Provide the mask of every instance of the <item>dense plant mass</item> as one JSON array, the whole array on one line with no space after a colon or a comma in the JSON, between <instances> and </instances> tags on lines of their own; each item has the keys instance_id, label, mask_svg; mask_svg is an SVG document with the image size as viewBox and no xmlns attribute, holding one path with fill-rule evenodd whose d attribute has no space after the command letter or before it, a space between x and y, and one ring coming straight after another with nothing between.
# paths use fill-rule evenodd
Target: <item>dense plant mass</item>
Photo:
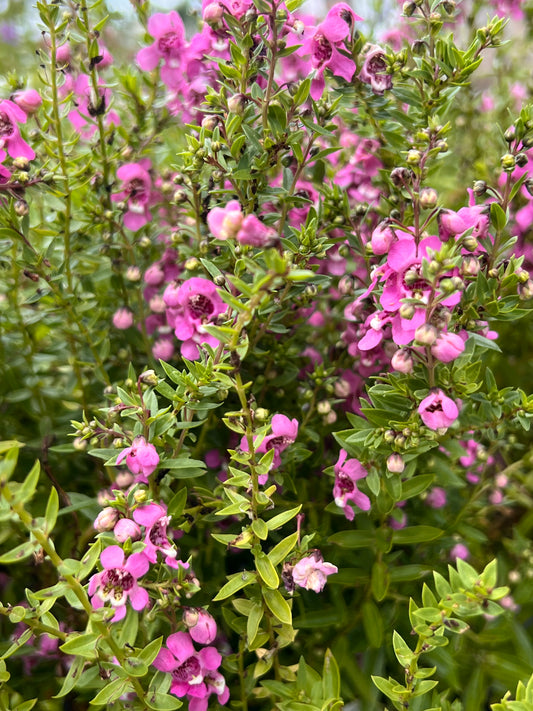
<instances>
[{"instance_id":1,"label":"dense plant mass","mask_svg":"<svg viewBox=\"0 0 533 711\"><path fill-rule=\"evenodd\" d=\"M200 18L133 2L127 19L104 3L37 1L39 31L20 59L24 76L6 75L0 99L0 288L2 436L0 447L0 560L1 612L0 710L171 709L308 710L533 711L532 546L531 349L533 182L533 110L527 83L529 13L523 2L408 0L381 35L343 1L317 20L301 9L299 0L204 0ZM3 30L5 48L18 37Z\"/></svg>"}]
</instances>

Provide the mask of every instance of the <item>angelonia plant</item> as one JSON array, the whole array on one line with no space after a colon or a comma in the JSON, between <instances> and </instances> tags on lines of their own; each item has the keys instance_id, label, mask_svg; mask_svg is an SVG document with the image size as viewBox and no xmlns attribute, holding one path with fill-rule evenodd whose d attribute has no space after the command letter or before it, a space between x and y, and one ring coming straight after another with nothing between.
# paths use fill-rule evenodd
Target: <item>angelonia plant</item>
<instances>
[{"instance_id":1,"label":"angelonia plant","mask_svg":"<svg viewBox=\"0 0 533 711\"><path fill-rule=\"evenodd\" d=\"M531 326L533 247L533 113L526 62L531 14L525 2L407 0L386 25L341 1L316 19L296 0L205 0L197 12L155 9L137 0L123 17L108 2L37 1L38 35L29 38L24 73L4 77L0 105L0 296L2 430L0 448L0 711L118 709L369 711L533 711L533 524Z\"/></svg>"}]
</instances>

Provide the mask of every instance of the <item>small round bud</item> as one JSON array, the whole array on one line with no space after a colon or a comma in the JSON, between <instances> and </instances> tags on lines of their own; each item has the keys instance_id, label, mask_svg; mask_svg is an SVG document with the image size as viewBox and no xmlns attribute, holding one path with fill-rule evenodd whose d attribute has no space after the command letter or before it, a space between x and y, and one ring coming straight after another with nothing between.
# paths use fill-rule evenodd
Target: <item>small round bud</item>
<instances>
[{"instance_id":1,"label":"small round bud","mask_svg":"<svg viewBox=\"0 0 533 711\"><path fill-rule=\"evenodd\" d=\"M227 103L229 111L235 114L242 114L244 111L246 103L246 99L245 95L241 94L236 94L229 98Z\"/></svg>"},{"instance_id":2,"label":"small round bud","mask_svg":"<svg viewBox=\"0 0 533 711\"><path fill-rule=\"evenodd\" d=\"M176 204L180 204L186 201L187 199L187 193L183 190L179 189L181 190L176 190L173 195L173 200Z\"/></svg>"},{"instance_id":3,"label":"small round bud","mask_svg":"<svg viewBox=\"0 0 533 711\"><path fill-rule=\"evenodd\" d=\"M254 413L254 416L256 420L261 421L263 422L267 420L269 416L269 411L265 408L257 408Z\"/></svg>"},{"instance_id":4,"label":"small round bud","mask_svg":"<svg viewBox=\"0 0 533 711\"><path fill-rule=\"evenodd\" d=\"M27 171L29 167L29 160L26 158L21 156L17 156L13 161L13 165L16 169L24 171Z\"/></svg>"},{"instance_id":5,"label":"small round bud","mask_svg":"<svg viewBox=\"0 0 533 711\"><path fill-rule=\"evenodd\" d=\"M464 257L460 269L460 271L463 276L475 276L479 273L481 266L479 261L476 257L472 256Z\"/></svg>"},{"instance_id":6,"label":"small round bud","mask_svg":"<svg viewBox=\"0 0 533 711\"><path fill-rule=\"evenodd\" d=\"M483 180L475 180L473 186L473 191L476 196L481 196L485 194L487 190L487 185L485 181Z\"/></svg>"},{"instance_id":7,"label":"small round bud","mask_svg":"<svg viewBox=\"0 0 533 711\"><path fill-rule=\"evenodd\" d=\"M506 142L510 143L514 140L515 136L515 127L516 126L512 125L505 131L504 136Z\"/></svg>"},{"instance_id":8,"label":"small round bud","mask_svg":"<svg viewBox=\"0 0 533 711\"><path fill-rule=\"evenodd\" d=\"M106 507L98 514L94 522L94 528L99 532L112 531L119 519L119 512L115 509L111 507Z\"/></svg>"},{"instance_id":9,"label":"small round bud","mask_svg":"<svg viewBox=\"0 0 533 711\"><path fill-rule=\"evenodd\" d=\"M437 339L438 335L437 329L431 324L426 323L418 327L415 332L415 339L418 343L429 346L433 345Z\"/></svg>"},{"instance_id":10,"label":"small round bud","mask_svg":"<svg viewBox=\"0 0 533 711\"><path fill-rule=\"evenodd\" d=\"M401 455L397 453L393 453L388 457L387 462L387 469L392 473L397 473L399 474L403 472L405 468L405 463Z\"/></svg>"},{"instance_id":11,"label":"small round bud","mask_svg":"<svg viewBox=\"0 0 533 711\"><path fill-rule=\"evenodd\" d=\"M390 444L394 441L396 435L394 431L390 430L386 430L384 434L384 441Z\"/></svg>"},{"instance_id":12,"label":"small round bud","mask_svg":"<svg viewBox=\"0 0 533 711\"><path fill-rule=\"evenodd\" d=\"M25 200L20 199L15 202L14 207L15 213L19 216L25 216L29 213L29 209L28 205Z\"/></svg>"},{"instance_id":13,"label":"small round bud","mask_svg":"<svg viewBox=\"0 0 533 711\"><path fill-rule=\"evenodd\" d=\"M398 372L408 374L412 372L414 367L414 362L412 357L410 353L407 349L401 349L396 351L392 357L391 363L392 368Z\"/></svg>"},{"instance_id":14,"label":"small round bud","mask_svg":"<svg viewBox=\"0 0 533 711\"><path fill-rule=\"evenodd\" d=\"M419 198L421 207L424 209L433 209L437 204L438 199L438 195L436 191L432 188L425 188L421 190Z\"/></svg>"},{"instance_id":15,"label":"small round bud","mask_svg":"<svg viewBox=\"0 0 533 711\"><path fill-rule=\"evenodd\" d=\"M392 170L390 176L392 183L397 187L401 187L410 183L412 178L412 172L407 168L403 167L399 167Z\"/></svg>"},{"instance_id":16,"label":"small round bud","mask_svg":"<svg viewBox=\"0 0 533 711\"><path fill-rule=\"evenodd\" d=\"M447 151L448 149L448 144L446 140L442 139L438 141L437 141L435 145L435 147L439 149L439 151L443 153Z\"/></svg>"},{"instance_id":17,"label":"small round bud","mask_svg":"<svg viewBox=\"0 0 533 711\"><path fill-rule=\"evenodd\" d=\"M403 4L402 8L402 12L404 16L408 17L412 16L416 9L416 5L414 2L408 1Z\"/></svg>"},{"instance_id":18,"label":"small round bud","mask_svg":"<svg viewBox=\"0 0 533 711\"><path fill-rule=\"evenodd\" d=\"M226 284L226 280L224 276L220 274L220 275L215 276L213 280L216 286L221 287L222 287Z\"/></svg>"},{"instance_id":19,"label":"small round bud","mask_svg":"<svg viewBox=\"0 0 533 711\"><path fill-rule=\"evenodd\" d=\"M148 498L146 490L142 489L139 489L134 492L134 496L133 497L136 503L144 503L147 499Z\"/></svg>"},{"instance_id":20,"label":"small round bud","mask_svg":"<svg viewBox=\"0 0 533 711\"><path fill-rule=\"evenodd\" d=\"M193 271L197 269L200 265L200 264L199 260L195 257L191 257L185 261L185 269L189 271Z\"/></svg>"},{"instance_id":21,"label":"small round bud","mask_svg":"<svg viewBox=\"0 0 533 711\"><path fill-rule=\"evenodd\" d=\"M516 160L514 155L508 153L501 156L501 163L502 169L506 172L512 172L516 165Z\"/></svg>"},{"instance_id":22,"label":"small round bud","mask_svg":"<svg viewBox=\"0 0 533 711\"><path fill-rule=\"evenodd\" d=\"M329 401L325 400L321 401L317 404L317 410L318 414L322 415L326 415L330 413L331 411L331 405Z\"/></svg>"},{"instance_id":23,"label":"small round bud","mask_svg":"<svg viewBox=\"0 0 533 711\"><path fill-rule=\"evenodd\" d=\"M464 247L467 251L472 252L476 251L479 245L479 244L476 238L471 235L470 235L466 237L465 237L462 242Z\"/></svg>"},{"instance_id":24,"label":"small round bud","mask_svg":"<svg viewBox=\"0 0 533 711\"><path fill-rule=\"evenodd\" d=\"M218 124L219 120L217 116L212 115L208 115L203 118L201 124L202 128L211 131L215 129Z\"/></svg>"},{"instance_id":25,"label":"small round bud","mask_svg":"<svg viewBox=\"0 0 533 711\"><path fill-rule=\"evenodd\" d=\"M414 149L410 149L407 153L406 162L412 165L419 165L422 155L418 150Z\"/></svg>"},{"instance_id":26,"label":"small round bud","mask_svg":"<svg viewBox=\"0 0 533 711\"><path fill-rule=\"evenodd\" d=\"M451 15L455 13L456 9L456 2L453 0L444 0L444 2L442 2L442 6L445 11L448 15Z\"/></svg>"},{"instance_id":27,"label":"small round bud","mask_svg":"<svg viewBox=\"0 0 533 711\"><path fill-rule=\"evenodd\" d=\"M410 320L414 317L415 313L415 308L413 304L409 303L405 303L400 306L399 313L402 318Z\"/></svg>"},{"instance_id":28,"label":"small round bud","mask_svg":"<svg viewBox=\"0 0 533 711\"><path fill-rule=\"evenodd\" d=\"M141 271L139 267L134 265L132 265L127 268L126 273L126 277L129 281L136 282L140 281L141 277Z\"/></svg>"},{"instance_id":29,"label":"small round bud","mask_svg":"<svg viewBox=\"0 0 533 711\"><path fill-rule=\"evenodd\" d=\"M525 167L528 163L528 158L526 154L522 152L520 152L515 156L516 164L520 167Z\"/></svg>"}]
</instances>

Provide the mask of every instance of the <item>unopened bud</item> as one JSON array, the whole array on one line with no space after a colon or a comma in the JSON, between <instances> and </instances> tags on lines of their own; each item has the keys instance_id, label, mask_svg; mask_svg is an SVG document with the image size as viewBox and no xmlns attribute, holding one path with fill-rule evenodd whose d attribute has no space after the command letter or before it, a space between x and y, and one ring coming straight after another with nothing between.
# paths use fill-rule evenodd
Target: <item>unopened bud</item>
<instances>
[{"instance_id":1,"label":"unopened bud","mask_svg":"<svg viewBox=\"0 0 533 711\"><path fill-rule=\"evenodd\" d=\"M463 246L467 251L472 252L476 251L479 245L479 244L476 238L471 235L470 235L466 237L465 237L462 242Z\"/></svg>"},{"instance_id":2,"label":"unopened bud","mask_svg":"<svg viewBox=\"0 0 533 711\"><path fill-rule=\"evenodd\" d=\"M392 170L390 176L392 183L397 187L401 187L410 183L412 178L412 172L407 168L403 167L399 167Z\"/></svg>"},{"instance_id":3,"label":"unopened bud","mask_svg":"<svg viewBox=\"0 0 533 711\"><path fill-rule=\"evenodd\" d=\"M24 216L28 214L29 213L29 209L28 205L25 200L20 199L15 202L14 207L15 213L19 216Z\"/></svg>"},{"instance_id":4,"label":"unopened bud","mask_svg":"<svg viewBox=\"0 0 533 711\"><path fill-rule=\"evenodd\" d=\"M475 180L473 186L473 191L476 196L481 196L486 193L487 189L487 185L485 181L483 180Z\"/></svg>"},{"instance_id":5,"label":"unopened bud","mask_svg":"<svg viewBox=\"0 0 533 711\"><path fill-rule=\"evenodd\" d=\"M506 172L512 172L516 165L516 160L514 155L508 153L501 156L501 163L502 169Z\"/></svg>"},{"instance_id":6,"label":"unopened bud","mask_svg":"<svg viewBox=\"0 0 533 711\"><path fill-rule=\"evenodd\" d=\"M29 160L26 158L21 156L17 156L13 161L13 166L18 170L27 171L27 170L29 166Z\"/></svg>"},{"instance_id":7,"label":"unopened bud","mask_svg":"<svg viewBox=\"0 0 533 711\"><path fill-rule=\"evenodd\" d=\"M142 489L139 489L134 492L134 497L133 497L136 503L143 503L148 499L146 490Z\"/></svg>"},{"instance_id":8,"label":"unopened bud","mask_svg":"<svg viewBox=\"0 0 533 711\"><path fill-rule=\"evenodd\" d=\"M99 532L112 531L119 519L119 512L115 509L111 507L106 507L98 514L94 522L94 528Z\"/></svg>"},{"instance_id":9,"label":"unopened bud","mask_svg":"<svg viewBox=\"0 0 533 711\"><path fill-rule=\"evenodd\" d=\"M405 463L401 455L397 453L393 453L388 457L387 462L387 468L390 472L395 473L402 473L405 468Z\"/></svg>"},{"instance_id":10,"label":"unopened bud","mask_svg":"<svg viewBox=\"0 0 533 711\"><path fill-rule=\"evenodd\" d=\"M217 116L208 115L203 118L201 124L202 128L211 131L215 129L218 124L219 120Z\"/></svg>"},{"instance_id":11,"label":"unopened bud","mask_svg":"<svg viewBox=\"0 0 533 711\"><path fill-rule=\"evenodd\" d=\"M200 264L199 260L195 257L191 257L185 261L185 269L189 271L193 271L197 269L198 268Z\"/></svg>"},{"instance_id":12,"label":"unopened bud","mask_svg":"<svg viewBox=\"0 0 533 711\"><path fill-rule=\"evenodd\" d=\"M515 159L516 163L519 167L525 167L528 163L528 158L526 154L522 152L521 152L516 155Z\"/></svg>"},{"instance_id":13,"label":"unopened bud","mask_svg":"<svg viewBox=\"0 0 533 711\"><path fill-rule=\"evenodd\" d=\"M421 190L419 198L421 207L424 209L433 209L437 205L438 195L436 191L432 188L425 188Z\"/></svg>"},{"instance_id":14,"label":"unopened bud","mask_svg":"<svg viewBox=\"0 0 533 711\"><path fill-rule=\"evenodd\" d=\"M475 276L479 273L481 266L479 260L473 256L468 256L463 259L460 269L462 276Z\"/></svg>"},{"instance_id":15,"label":"unopened bud","mask_svg":"<svg viewBox=\"0 0 533 711\"><path fill-rule=\"evenodd\" d=\"M426 323L418 327L415 332L415 339L418 343L429 346L433 345L437 339L438 335L437 329L431 324Z\"/></svg>"},{"instance_id":16,"label":"unopened bud","mask_svg":"<svg viewBox=\"0 0 533 711\"><path fill-rule=\"evenodd\" d=\"M400 317L409 320L413 318L415 314L415 308L413 304L405 303L400 306L399 311Z\"/></svg>"},{"instance_id":17,"label":"unopened bud","mask_svg":"<svg viewBox=\"0 0 533 711\"><path fill-rule=\"evenodd\" d=\"M504 136L506 142L510 143L514 140L515 136L515 127L516 126L512 125L505 131Z\"/></svg>"},{"instance_id":18,"label":"unopened bud","mask_svg":"<svg viewBox=\"0 0 533 711\"><path fill-rule=\"evenodd\" d=\"M242 94L236 94L228 99L228 107L229 111L235 114L242 114L244 110L246 103L246 97Z\"/></svg>"},{"instance_id":19,"label":"unopened bud","mask_svg":"<svg viewBox=\"0 0 533 711\"><path fill-rule=\"evenodd\" d=\"M414 367L414 362L412 357L410 353L407 349L401 349L396 351L392 357L391 361L391 365L393 369L399 372L403 373L408 374L412 372Z\"/></svg>"},{"instance_id":20,"label":"unopened bud","mask_svg":"<svg viewBox=\"0 0 533 711\"><path fill-rule=\"evenodd\" d=\"M331 405L329 401L325 400L321 401L317 404L317 410L318 414L322 415L326 415L330 413L331 411Z\"/></svg>"},{"instance_id":21,"label":"unopened bud","mask_svg":"<svg viewBox=\"0 0 533 711\"><path fill-rule=\"evenodd\" d=\"M412 165L418 165L420 162L422 156L420 152L421 151L419 151L415 149L410 149L407 153L406 162Z\"/></svg>"},{"instance_id":22,"label":"unopened bud","mask_svg":"<svg viewBox=\"0 0 533 711\"><path fill-rule=\"evenodd\" d=\"M408 1L403 4L402 9L403 15L410 17L412 16L416 9L416 5L414 2Z\"/></svg>"}]
</instances>

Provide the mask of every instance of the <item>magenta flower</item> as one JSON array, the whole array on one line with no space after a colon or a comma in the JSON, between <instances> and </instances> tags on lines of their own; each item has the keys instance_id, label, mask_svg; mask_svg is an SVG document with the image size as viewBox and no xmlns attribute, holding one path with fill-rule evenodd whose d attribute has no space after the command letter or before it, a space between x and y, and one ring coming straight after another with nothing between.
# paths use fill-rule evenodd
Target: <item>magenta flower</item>
<instances>
[{"instance_id":1,"label":"magenta flower","mask_svg":"<svg viewBox=\"0 0 533 711\"><path fill-rule=\"evenodd\" d=\"M240 203L236 200L231 200L224 208L218 207L213 208L207 215L207 221L210 231L217 239L224 240L231 238L235 238L241 227L244 217L242 213Z\"/></svg>"},{"instance_id":2,"label":"magenta flower","mask_svg":"<svg viewBox=\"0 0 533 711\"><path fill-rule=\"evenodd\" d=\"M4 100L0 102L0 141L6 148L9 155L13 158L21 157L30 160L35 159L35 153L22 137L17 123L26 123L27 119L26 113L18 106L13 102L9 100Z\"/></svg>"},{"instance_id":3,"label":"magenta flower","mask_svg":"<svg viewBox=\"0 0 533 711\"><path fill-rule=\"evenodd\" d=\"M105 570L92 576L89 582L88 593L91 598L91 604L96 609L103 607L106 602L110 602L111 606L115 608L115 614L110 620L114 622L123 619L126 613L126 605L128 598L134 610L140 611L147 607L149 600L148 593L138 585L137 580L149 570L149 561L143 553L134 553L125 561L124 551L118 546L107 547L99 558Z\"/></svg>"},{"instance_id":4,"label":"magenta flower","mask_svg":"<svg viewBox=\"0 0 533 711\"><path fill-rule=\"evenodd\" d=\"M316 29L312 35L304 44L299 53L303 55L311 55L311 66L317 70L316 75L312 82L310 94L316 102L322 95L325 84L323 73L326 68L330 70L333 75L343 77L348 83L352 79L356 69L355 61L341 54L340 49L345 49L344 42L351 37L355 20L361 20L346 3L342 2L333 6L328 13L324 21Z\"/></svg>"},{"instance_id":5,"label":"magenta flower","mask_svg":"<svg viewBox=\"0 0 533 711\"><path fill-rule=\"evenodd\" d=\"M316 550L309 555L303 558L295 564L292 570L292 577L295 584L308 590L313 590L316 594L322 591L327 581L327 577L338 572L338 568L334 565L324 561L320 551Z\"/></svg>"},{"instance_id":6,"label":"magenta flower","mask_svg":"<svg viewBox=\"0 0 533 711\"><path fill-rule=\"evenodd\" d=\"M359 491L356 484L357 481L364 478L368 475L367 471L357 459L347 459L347 451L341 448L338 460L334 467L335 475L335 482L333 490L333 494L336 505L343 509L346 518L350 521L354 519L354 513L353 508L347 504L350 500L356 506L363 511L369 511L371 504L369 497L365 494Z\"/></svg>"},{"instance_id":7,"label":"magenta flower","mask_svg":"<svg viewBox=\"0 0 533 711\"><path fill-rule=\"evenodd\" d=\"M217 626L215 620L207 611L202 608L185 608L183 616L183 621L187 627L190 635L195 642L204 645L210 644L215 638L217 634Z\"/></svg>"},{"instance_id":8,"label":"magenta flower","mask_svg":"<svg viewBox=\"0 0 533 711\"><path fill-rule=\"evenodd\" d=\"M421 418L425 425L431 429L435 430L443 428L448 428L457 418L459 414L458 408L455 402L450 398L444 395L442 390L436 389L429 394L419 405L418 410Z\"/></svg>"},{"instance_id":9,"label":"magenta flower","mask_svg":"<svg viewBox=\"0 0 533 711\"><path fill-rule=\"evenodd\" d=\"M176 560L177 556L177 550L169 540L167 532L167 527L171 519L167 514L166 508L158 504L152 503L138 508L133 513L133 517L135 522L145 527L145 533L144 542L146 546L143 552L151 563L156 563L158 550L164 556L166 564L170 567L177 569L180 565L187 569L189 565Z\"/></svg>"},{"instance_id":10,"label":"magenta flower","mask_svg":"<svg viewBox=\"0 0 533 711\"><path fill-rule=\"evenodd\" d=\"M431 352L435 358L445 363L450 362L459 356L465 349L465 343L460 335L447 332L442 332L431 347Z\"/></svg>"},{"instance_id":11,"label":"magenta flower","mask_svg":"<svg viewBox=\"0 0 533 711\"><path fill-rule=\"evenodd\" d=\"M237 241L245 245L249 245L255 247L265 247L271 245L275 240L277 235L275 230L267 226L254 215L247 215L243 220L240 228L236 235Z\"/></svg>"},{"instance_id":12,"label":"magenta flower","mask_svg":"<svg viewBox=\"0 0 533 711\"><path fill-rule=\"evenodd\" d=\"M149 34L156 39L153 44L140 50L137 55L137 61L142 70L151 71L156 68L162 59L164 64L161 70L161 79L168 86L175 88L180 84L181 76L177 71L184 59L186 48L185 32L183 23L179 15L175 10L167 14L161 13L156 13L149 18L147 27Z\"/></svg>"},{"instance_id":13,"label":"magenta flower","mask_svg":"<svg viewBox=\"0 0 533 711\"><path fill-rule=\"evenodd\" d=\"M125 308L120 308L113 314L112 321L114 327L120 330L125 330L129 328L133 325L133 314L129 309Z\"/></svg>"},{"instance_id":14,"label":"magenta flower","mask_svg":"<svg viewBox=\"0 0 533 711\"><path fill-rule=\"evenodd\" d=\"M169 324L174 330L176 337L183 342L181 346L181 353L184 357L195 360L199 357L198 345L206 343L215 348L220 344L217 339L204 331L204 325L213 321L221 314L225 312L227 307L218 294L216 286L209 280L198 277L194 277L185 281L178 287L167 288L163 296L165 303L170 307L167 311L167 319Z\"/></svg>"},{"instance_id":15,"label":"magenta flower","mask_svg":"<svg viewBox=\"0 0 533 711\"><path fill-rule=\"evenodd\" d=\"M121 518L116 524L113 530L116 540L123 544L128 538L134 541L141 539L141 531L139 526L133 521L127 518Z\"/></svg>"},{"instance_id":16,"label":"magenta flower","mask_svg":"<svg viewBox=\"0 0 533 711\"><path fill-rule=\"evenodd\" d=\"M359 75L360 80L371 85L372 91L376 94L383 95L384 91L392 89L392 80L391 75L387 73L387 63L385 59L386 56L384 51L380 46L373 45L367 53Z\"/></svg>"},{"instance_id":17,"label":"magenta flower","mask_svg":"<svg viewBox=\"0 0 533 711\"><path fill-rule=\"evenodd\" d=\"M153 664L158 670L171 673L172 679L170 691L180 698L187 696L189 701L189 711L206 711L208 703L208 697L214 692L218 697L218 702L223 705L227 702L229 695L223 676L217 671L220 666L222 659L218 651L213 647L206 647L198 652L194 649L190 636L184 632L177 632L167 638L166 647L162 647Z\"/></svg>"},{"instance_id":18,"label":"magenta flower","mask_svg":"<svg viewBox=\"0 0 533 711\"><path fill-rule=\"evenodd\" d=\"M276 414L272 418L271 426L272 430L272 434L266 436L256 448L256 452L263 454L273 449L274 451L274 456L271 469L277 469L281 464L281 453L295 441L298 433L299 424L297 419L290 419L284 415L280 414ZM243 437L240 444L241 450L248 451L248 443L246 437ZM259 484L267 483L268 475L259 475Z\"/></svg>"},{"instance_id":19,"label":"magenta flower","mask_svg":"<svg viewBox=\"0 0 533 711\"><path fill-rule=\"evenodd\" d=\"M144 160L139 163L131 163L121 166L117 171L117 176L123 183L121 191L112 195L112 201L127 201L127 211L124 217L124 225L133 231L137 231L151 220L152 216L148 208L152 198L151 193L152 181L147 169L151 166L149 161Z\"/></svg>"},{"instance_id":20,"label":"magenta flower","mask_svg":"<svg viewBox=\"0 0 533 711\"><path fill-rule=\"evenodd\" d=\"M156 469L159 463L159 456L154 446L146 441L144 437L138 435L134 440L131 446L125 449L118 455L116 463L118 466L126 457L126 464L131 472L137 476L136 482L148 483L147 477Z\"/></svg>"},{"instance_id":21,"label":"magenta flower","mask_svg":"<svg viewBox=\"0 0 533 711\"><path fill-rule=\"evenodd\" d=\"M37 112L42 103L42 98L38 91L34 89L18 90L13 96L13 100L27 115L32 114Z\"/></svg>"}]
</instances>

